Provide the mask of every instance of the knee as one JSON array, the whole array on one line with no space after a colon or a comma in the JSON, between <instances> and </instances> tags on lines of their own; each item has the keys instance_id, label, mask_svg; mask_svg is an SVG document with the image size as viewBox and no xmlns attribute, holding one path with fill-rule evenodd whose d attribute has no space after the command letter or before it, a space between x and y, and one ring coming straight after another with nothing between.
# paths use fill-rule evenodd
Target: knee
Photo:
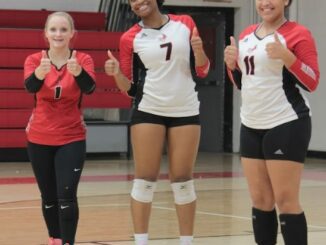
<instances>
[{"instance_id":1,"label":"knee","mask_svg":"<svg viewBox=\"0 0 326 245\"><path fill-rule=\"evenodd\" d=\"M131 193L131 197L135 200L139 202L145 203L149 203L153 201L153 198L156 187L156 182L152 181L148 181L143 179L134 179Z\"/></svg>"},{"instance_id":2,"label":"knee","mask_svg":"<svg viewBox=\"0 0 326 245\"><path fill-rule=\"evenodd\" d=\"M174 196L175 204L179 205L183 205L188 204L193 202L197 199L195 191L194 182L193 180L186 180L188 181L176 182L171 183L171 185L173 192Z\"/></svg>"},{"instance_id":3,"label":"knee","mask_svg":"<svg viewBox=\"0 0 326 245\"><path fill-rule=\"evenodd\" d=\"M275 196L277 206L281 213L290 213L297 212L301 210L298 198L293 198L293 196L289 193L285 191L281 193L280 193Z\"/></svg>"},{"instance_id":4,"label":"knee","mask_svg":"<svg viewBox=\"0 0 326 245\"><path fill-rule=\"evenodd\" d=\"M251 192L251 197L253 204L254 207L259 209L262 210L270 210L274 208L275 204L275 202L273 194L267 192L261 191L254 191L256 192Z\"/></svg>"},{"instance_id":5,"label":"knee","mask_svg":"<svg viewBox=\"0 0 326 245\"><path fill-rule=\"evenodd\" d=\"M78 219L79 212L78 207L77 199L59 199L58 202L58 207L60 215L62 220L64 220L68 221Z\"/></svg>"}]
</instances>

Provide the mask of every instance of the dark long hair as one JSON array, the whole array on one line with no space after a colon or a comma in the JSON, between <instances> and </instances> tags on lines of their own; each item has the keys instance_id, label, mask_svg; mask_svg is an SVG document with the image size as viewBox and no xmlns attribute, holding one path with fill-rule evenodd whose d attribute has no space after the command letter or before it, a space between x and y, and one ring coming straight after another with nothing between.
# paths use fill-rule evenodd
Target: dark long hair
<instances>
[{"instance_id":1,"label":"dark long hair","mask_svg":"<svg viewBox=\"0 0 326 245\"><path fill-rule=\"evenodd\" d=\"M287 8L290 7L291 3L292 5L292 0L289 0L289 2L287 6L286 5Z\"/></svg>"},{"instance_id":2,"label":"dark long hair","mask_svg":"<svg viewBox=\"0 0 326 245\"><path fill-rule=\"evenodd\" d=\"M162 6L165 0L157 0L157 4L159 8Z\"/></svg>"}]
</instances>

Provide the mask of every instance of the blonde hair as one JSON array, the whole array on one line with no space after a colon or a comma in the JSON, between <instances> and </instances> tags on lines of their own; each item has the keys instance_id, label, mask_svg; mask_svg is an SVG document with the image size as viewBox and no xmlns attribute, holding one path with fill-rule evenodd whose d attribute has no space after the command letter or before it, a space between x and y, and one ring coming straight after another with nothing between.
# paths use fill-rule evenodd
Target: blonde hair
<instances>
[{"instance_id":1,"label":"blonde hair","mask_svg":"<svg viewBox=\"0 0 326 245\"><path fill-rule=\"evenodd\" d=\"M74 21L70 14L69 14L66 12L54 12L49 15L48 14L47 20L46 20L44 29L46 30L49 22L50 21L52 17L59 16L66 18L69 23L70 26L72 31L75 31Z\"/></svg>"}]
</instances>

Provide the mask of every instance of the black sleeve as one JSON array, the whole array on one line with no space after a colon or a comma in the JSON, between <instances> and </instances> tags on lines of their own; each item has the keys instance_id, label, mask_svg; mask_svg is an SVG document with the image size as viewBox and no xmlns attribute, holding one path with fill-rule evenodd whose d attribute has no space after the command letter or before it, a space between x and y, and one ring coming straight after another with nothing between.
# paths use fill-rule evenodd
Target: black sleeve
<instances>
[{"instance_id":1,"label":"black sleeve","mask_svg":"<svg viewBox=\"0 0 326 245\"><path fill-rule=\"evenodd\" d=\"M44 79L42 80L40 80L36 77L34 71L24 82L26 90L31 93L35 93L39 91L43 85L44 81Z\"/></svg>"},{"instance_id":2,"label":"black sleeve","mask_svg":"<svg viewBox=\"0 0 326 245\"><path fill-rule=\"evenodd\" d=\"M240 90L241 90L242 84L242 74L240 70L236 69L233 71L231 71L234 83L235 83L236 87Z\"/></svg>"},{"instance_id":3,"label":"black sleeve","mask_svg":"<svg viewBox=\"0 0 326 245\"><path fill-rule=\"evenodd\" d=\"M94 80L83 68L82 71L79 75L75 77L77 83L82 92L86 94L91 94L95 89L96 85Z\"/></svg>"}]
</instances>

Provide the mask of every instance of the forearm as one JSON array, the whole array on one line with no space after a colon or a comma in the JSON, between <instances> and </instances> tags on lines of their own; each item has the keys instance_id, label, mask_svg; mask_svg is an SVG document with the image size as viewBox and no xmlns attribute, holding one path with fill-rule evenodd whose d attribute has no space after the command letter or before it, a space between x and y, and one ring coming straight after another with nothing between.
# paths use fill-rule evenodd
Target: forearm
<instances>
[{"instance_id":1,"label":"forearm","mask_svg":"<svg viewBox=\"0 0 326 245\"><path fill-rule=\"evenodd\" d=\"M31 74L24 82L26 90L31 93L35 93L39 91L43 85L44 81L44 79L38 79L35 73L35 72Z\"/></svg>"},{"instance_id":2,"label":"forearm","mask_svg":"<svg viewBox=\"0 0 326 245\"><path fill-rule=\"evenodd\" d=\"M294 64L297 58L296 57L289 49L285 49L285 50L282 56L282 61L283 59L284 64L288 70L293 64Z\"/></svg>"},{"instance_id":3,"label":"forearm","mask_svg":"<svg viewBox=\"0 0 326 245\"><path fill-rule=\"evenodd\" d=\"M96 86L95 83L94 79L83 69L82 70L78 76L75 76L75 79L79 87L83 93L89 94L93 92L94 91Z\"/></svg>"},{"instance_id":4,"label":"forearm","mask_svg":"<svg viewBox=\"0 0 326 245\"><path fill-rule=\"evenodd\" d=\"M129 80L119 69L119 72L115 75L114 76L115 81L117 86L121 91L126 92L130 89L131 85L131 81L129 81Z\"/></svg>"}]
</instances>

